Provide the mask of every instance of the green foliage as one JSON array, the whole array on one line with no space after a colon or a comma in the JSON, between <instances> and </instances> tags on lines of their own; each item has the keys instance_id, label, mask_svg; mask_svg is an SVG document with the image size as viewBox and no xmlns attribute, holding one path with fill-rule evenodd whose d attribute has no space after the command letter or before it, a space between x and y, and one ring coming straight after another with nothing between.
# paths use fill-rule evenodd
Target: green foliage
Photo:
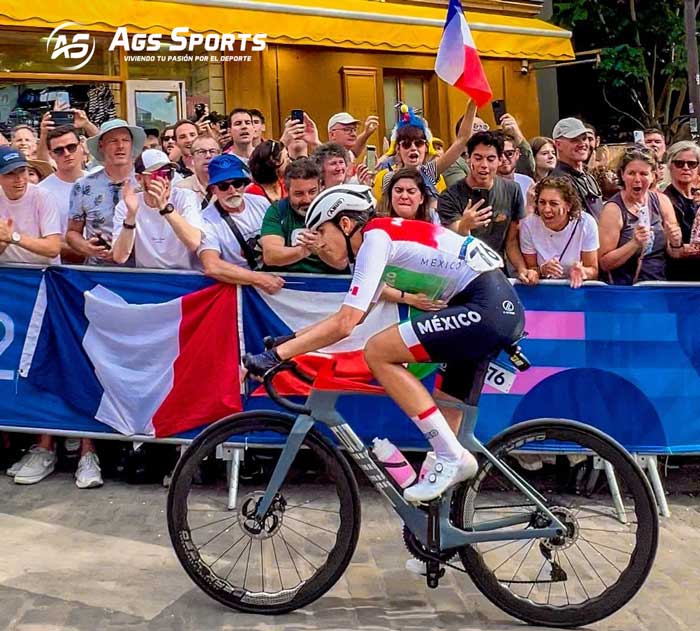
<instances>
[{"instance_id":1,"label":"green foliage","mask_svg":"<svg viewBox=\"0 0 700 631\"><path fill-rule=\"evenodd\" d=\"M671 104L677 102L679 90L685 95L686 69L687 58L684 41L685 35L682 0L553 0L553 21L573 31L575 50L601 49L600 60L597 70L600 82L605 86L608 97L618 106L648 124L658 122L669 124Z\"/></svg>"}]
</instances>

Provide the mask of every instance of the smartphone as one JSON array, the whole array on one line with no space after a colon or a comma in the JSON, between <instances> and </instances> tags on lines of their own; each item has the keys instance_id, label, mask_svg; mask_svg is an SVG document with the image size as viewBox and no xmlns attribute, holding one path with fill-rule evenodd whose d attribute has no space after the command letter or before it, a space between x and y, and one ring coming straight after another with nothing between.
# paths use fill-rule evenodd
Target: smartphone
<instances>
[{"instance_id":1,"label":"smartphone","mask_svg":"<svg viewBox=\"0 0 700 631\"><path fill-rule=\"evenodd\" d=\"M469 198L473 205L480 201L485 202L481 205L480 209L484 208L488 205L489 199L489 189L473 188L471 191Z\"/></svg>"},{"instance_id":2,"label":"smartphone","mask_svg":"<svg viewBox=\"0 0 700 631\"><path fill-rule=\"evenodd\" d=\"M297 121L301 123L304 123L304 111L300 109L292 109L291 112L291 119Z\"/></svg>"},{"instance_id":3,"label":"smartphone","mask_svg":"<svg viewBox=\"0 0 700 631\"><path fill-rule=\"evenodd\" d=\"M56 126L67 125L73 125L75 121L75 116L73 110L52 110L50 113L50 118Z\"/></svg>"},{"instance_id":4,"label":"smartphone","mask_svg":"<svg viewBox=\"0 0 700 631\"><path fill-rule=\"evenodd\" d=\"M501 99L497 100L492 100L492 106L493 112L496 125L501 125L501 119L506 113L505 101Z\"/></svg>"},{"instance_id":5,"label":"smartphone","mask_svg":"<svg viewBox=\"0 0 700 631\"><path fill-rule=\"evenodd\" d=\"M377 158L376 153L376 146L372 145L367 145L366 150L366 156L365 163L367 168L370 172L374 172L376 167L376 162Z\"/></svg>"},{"instance_id":6,"label":"smartphone","mask_svg":"<svg viewBox=\"0 0 700 631\"><path fill-rule=\"evenodd\" d=\"M55 101L58 106L63 106L69 109L70 105L70 97L68 91L59 91L55 93Z\"/></svg>"},{"instance_id":7,"label":"smartphone","mask_svg":"<svg viewBox=\"0 0 700 631\"><path fill-rule=\"evenodd\" d=\"M645 144L644 133L642 130L634 130L633 135L634 143L639 145L643 145Z\"/></svg>"},{"instance_id":8,"label":"smartphone","mask_svg":"<svg viewBox=\"0 0 700 631\"><path fill-rule=\"evenodd\" d=\"M110 243L103 238L102 234L99 234L95 236L97 236L97 240L96 245L99 246L103 247L107 250L111 250L111 243Z\"/></svg>"}]
</instances>

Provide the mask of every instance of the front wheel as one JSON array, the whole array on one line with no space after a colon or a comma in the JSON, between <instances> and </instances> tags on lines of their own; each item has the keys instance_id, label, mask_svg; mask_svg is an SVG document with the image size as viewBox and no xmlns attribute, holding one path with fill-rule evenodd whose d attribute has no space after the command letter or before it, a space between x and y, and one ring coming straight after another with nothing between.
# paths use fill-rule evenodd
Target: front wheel
<instances>
[{"instance_id":1,"label":"front wheel","mask_svg":"<svg viewBox=\"0 0 700 631\"><path fill-rule=\"evenodd\" d=\"M531 624L561 627L573 627L587 625L607 617L625 605L640 589L652 567L658 543L658 519L655 501L646 477L627 451L606 435L590 427L578 423L549 420L524 423L505 432L490 443L487 449L544 498L547 506L568 528L564 536L547 539L506 540L465 546L459 550L461 561L479 590L497 606L513 616ZM489 529L489 522L520 515L525 517L520 528L548 527L550 521L495 465L484 459L475 478L459 488L455 496L453 519L464 530ZM611 492L616 480L621 499L615 507Z\"/></svg>"},{"instance_id":2,"label":"front wheel","mask_svg":"<svg viewBox=\"0 0 700 631\"><path fill-rule=\"evenodd\" d=\"M360 502L356 480L347 462L331 444L312 428L306 435L286 478L263 519L257 519L255 514L294 422L291 416L272 412L246 412L220 421L203 431L182 456L174 472L168 496L168 526L171 540L181 564L195 583L210 596L228 606L243 612L266 614L282 614L304 606L318 598L335 584L346 568L356 547L360 526ZM220 458L235 447L245 447L235 508L228 509L230 498L225 467Z\"/></svg>"}]
</instances>

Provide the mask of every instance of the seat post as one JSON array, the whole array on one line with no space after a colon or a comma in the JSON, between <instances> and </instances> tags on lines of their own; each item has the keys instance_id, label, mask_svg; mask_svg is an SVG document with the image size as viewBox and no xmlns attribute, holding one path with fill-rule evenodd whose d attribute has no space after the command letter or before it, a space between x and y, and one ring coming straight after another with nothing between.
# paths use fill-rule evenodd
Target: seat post
<instances>
[{"instance_id":1,"label":"seat post","mask_svg":"<svg viewBox=\"0 0 700 631\"><path fill-rule=\"evenodd\" d=\"M465 403L472 406L477 407L479 402L483 387L487 374L489 365L494 356L489 354L489 356L477 361L474 371L474 375L471 387Z\"/></svg>"}]
</instances>

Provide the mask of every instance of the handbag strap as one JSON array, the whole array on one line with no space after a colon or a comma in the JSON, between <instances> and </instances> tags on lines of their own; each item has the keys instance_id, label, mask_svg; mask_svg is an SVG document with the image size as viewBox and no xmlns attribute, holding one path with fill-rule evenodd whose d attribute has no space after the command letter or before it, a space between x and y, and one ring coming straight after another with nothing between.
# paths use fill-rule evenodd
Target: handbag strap
<instances>
[{"instance_id":1,"label":"handbag strap","mask_svg":"<svg viewBox=\"0 0 700 631\"><path fill-rule=\"evenodd\" d=\"M216 207L222 219L226 222L228 226L240 245L241 251L245 258L251 270L255 270L257 268L258 264L257 258L253 250L243 236L239 228L233 220L231 216L219 206L218 202L215 203Z\"/></svg>"},{"instance_id":2,"label":"handbag strap","mask_svg":"<svg viewBox=\"0 0 700 631\"><path fill-rule=\"evenodd\" d=\"M579 216L567 242L564 248L559 256L558 260L561 261L569 246L575 234L581 220L581 217Z\"/></svg>"}]
</instances>

